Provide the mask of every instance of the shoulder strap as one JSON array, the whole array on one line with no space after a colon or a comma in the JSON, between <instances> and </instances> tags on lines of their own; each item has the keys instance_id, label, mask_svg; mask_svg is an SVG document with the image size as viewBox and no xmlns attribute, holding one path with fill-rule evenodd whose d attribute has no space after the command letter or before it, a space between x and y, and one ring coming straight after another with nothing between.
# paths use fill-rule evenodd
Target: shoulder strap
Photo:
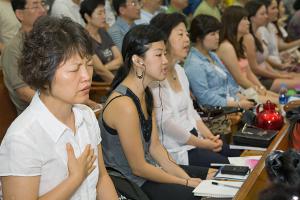
<instances>
[{"instance_id":1,"label":"shoulder strap","mask_svg":"<svg viewBox=\"0 0 300 200\"><path fill-rule=\"evenodd\" d=\"M116 96L109 100L105 105L102 112L103 114L105 110L108 105L115 99L123 96L127 96L126 93L127 88L125 86L121 85L120 85L113 91L115 91L121 94L121 95Z\"/></svg>"}]
</instances>

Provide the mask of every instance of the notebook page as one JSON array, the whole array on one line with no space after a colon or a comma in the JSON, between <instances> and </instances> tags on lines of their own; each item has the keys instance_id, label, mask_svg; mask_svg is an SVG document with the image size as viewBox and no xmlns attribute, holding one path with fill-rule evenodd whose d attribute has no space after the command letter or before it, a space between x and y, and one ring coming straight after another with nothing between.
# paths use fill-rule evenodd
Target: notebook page
<instances>
[{"instance_id":1,"label":"notebook page","mask_svg":"<svg viewBox=\"0 0 300 200\"><path fill-rule=\"evenodd\" d=\"M234 186L241 187L243 183L244 182L230 181L225 181L207 180L202 180L200 184L193 190L194 196L216 197L223 197L227 198L227 197L231 198L234 197L237 192L238 192L239 188L234 188L221 185L213 185L212 182L217 182L221 184L231 185Z\"/></svg>"}]
</instances>

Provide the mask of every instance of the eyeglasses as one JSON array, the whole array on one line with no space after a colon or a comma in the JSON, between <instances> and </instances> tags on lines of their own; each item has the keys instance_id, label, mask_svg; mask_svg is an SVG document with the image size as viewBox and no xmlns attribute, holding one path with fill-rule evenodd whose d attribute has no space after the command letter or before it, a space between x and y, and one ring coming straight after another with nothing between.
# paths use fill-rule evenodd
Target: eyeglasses
<instances>
[{"instance_id":1,"label":"eyeglasses","mask_svg":"<svg viewBox=\"0 0 300 200\"><path fill-rule=\"evenodd\" d=\"M47 12L49 9L49 5L45 2L47 1L41 1L37 2L34 2L32 6L33 7L26 7L23 9L27 9L35 11L39 10L41 8L45 9Z\"/></svg>"}]
</instances>

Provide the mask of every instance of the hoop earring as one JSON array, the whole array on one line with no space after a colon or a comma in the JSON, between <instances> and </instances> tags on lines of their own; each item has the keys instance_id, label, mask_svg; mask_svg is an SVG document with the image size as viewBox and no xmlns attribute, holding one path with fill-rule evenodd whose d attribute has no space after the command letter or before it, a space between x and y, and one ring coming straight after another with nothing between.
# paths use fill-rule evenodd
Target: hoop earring
<instances>
[{"instance_id":1,"label":"hoop earring","mask_svg":"<svg viewBox=\"0 0 300 200\"><path fill-rule=\"evenodd\" d=\"M137 71L136 70L136 75L138 79L142 79L144 76L144 71L142 71L141 75L138 75Z\"/></svg>"}]
</instances>

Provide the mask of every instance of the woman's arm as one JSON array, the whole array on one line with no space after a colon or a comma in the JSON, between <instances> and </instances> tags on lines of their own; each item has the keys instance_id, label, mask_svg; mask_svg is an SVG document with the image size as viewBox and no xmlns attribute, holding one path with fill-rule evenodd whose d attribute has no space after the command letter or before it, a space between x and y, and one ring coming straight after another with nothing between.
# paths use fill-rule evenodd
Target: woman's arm
<instances>
[{"instance_id":1,"label":"woman's arm","mask_svg":"<svg viewBox=\"0 0 300 200\"><path fill-rule=\"evenodd\" d=\"M290 42L285 42L282 38L278 37L277 36L278 40L278 50L280 51L284 51L295 47L299 47L300 45L300 39Z\"/></svg>"},{"instance_id":2,"label":"woman's arm","mask_svg":"<svg viewBox=\"0 0 300 200\"><path fill-rule=\"evenodd\" d=\"M105 68L98 56L96 54L92 56L93 60L93 63L94 69L96 73L97 74L106 82L112 82L112 81L114 77L114 76L109 70Z\"/></svg>"},{"instance_id":3,"label":"woman's arm","mask_svg":"<svg viewBox=\"0 0 300 200\"><path fill-rule=\"evenodd\" d=\"M65 180L58 185L52 190L40 197L38 195L39 190L40 176L27 176L29 177L21 176L8 176L2 177L3 193L3 197L10 200L14 199L19 200L17 199L36 200L36 199L43 200L54 200L52 199L61 200L65 200L70 199L77 189L90 173L94 170L95 166L93 164L96 158L92 149L90 145L87 145L84 151L79 158L76 159L73 148L70 144L67 144L68 165L69 175ZM88 160L91 156L92 160Z\"/></svg>"},{"instance_id":4,"label":"woman's arm","mask_svg":"<svg viewBox=\"0 0 300 200\"><path fill-rule=\"evenodd\" d=\"M114 100L110 105L110 116L107 111L104 116L105 120L108 124L108 125L117 130L121 143L123 149L128 162L133 174L137 176L143 177L144 179L162 183L169 183L185 185L186 181L189 177L185 172L181 172L181 177L175 176L165 171L158 167L152 165L146 162L140 133L140 124L138 114L136 108L131 99L125 97ZM151 137L151 143L150 152L154 159L158 159L159 164L162 161L156 153L158 151L162 153L161 147L157 151L155 143L153 147L152 141L153 139ZM167 158L167 154L163 154L162 157ZM156 128L154 125L152 134ZM153 122L155 123L155 118L153 118ZM162 162L168 162L167 160ZM151 136L154 137L155 134Z\"/></svg>"},{"instance_id":5,"label":"woman's arm","mask_svg":"<svg viewBox=\"0 0 300 200\"><path fill-rule=\"evenodd\" d=\"M109 62L104 65L105 68L110 71L117 70L122 64L123 63L123 59L121 54L119 50L116 46L112 46L112 49L111 47L113 54L114 58L113 60Z\"/></svg>"},{"instance_id":6,"label":"woman's arm","mask_svg":"<svg viewBox=\"0 0 300 200\"><path fill-rule=\"evenodd\" d=\"M247 56L249 63L250 67L255 74L265 77L272 78L272 79L279 78L278 74L271 70L266 69L266 67L262 67L258 65L257 61L255 44L254 37L249 34L245 36L244 35L243 43ZM268 65L269 66L266 62L264 65Z\"/></svg>"},{"instance_id":7,"label":"woman's arm","mask_svg":"<svg viewBox=\"0 0 300 200\"><path fill-rule=\"evenodd\" d=\"M97 200L117 200L118 198L114 185L111 179L106 170L103 159L102 148L100 143L98 146L98 158L99 174L99 178L97 186Z\"/></svg>"},{"instance_id":8,"label":"woman's arm","mask_svg":"<svg viewBox=\"0 0 300 200\"><path fill-rule=\"evenodd\" d=\"M217 51L217 53L219 57L222 61L238 84L242 87L246 89L253 86L255 85L250 81L244 78L238 66L239 66L238 59L234 49L232 45L228 42L223 42Z\"/></svg>"}]
</instances>

